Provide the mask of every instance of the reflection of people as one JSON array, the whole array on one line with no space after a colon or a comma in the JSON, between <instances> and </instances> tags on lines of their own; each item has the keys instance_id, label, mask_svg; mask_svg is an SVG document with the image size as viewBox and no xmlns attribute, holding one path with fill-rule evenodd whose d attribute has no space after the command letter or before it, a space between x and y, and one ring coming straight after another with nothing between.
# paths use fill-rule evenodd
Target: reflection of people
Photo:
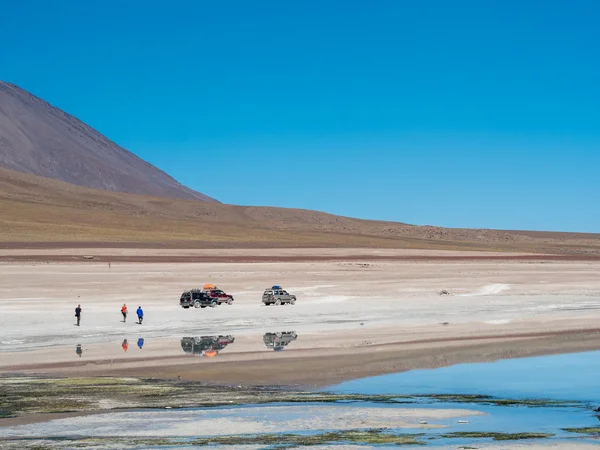
<instances>
[{"instance_id":1,"label":"reflection of people","mask_svg":"<svg viewBox=\"0 0 600 450\"><path fill-rule=\"evenodd\" d=\"M140 324L142 324L143 316L143 311L140 305L137 310L138 322Z\"/></svg>"},{"instance_id":2,"label":"reflection of people","mask_svg":"<svg viewBox=\"0 0 600 450\"><path fill-rule=\"evenodd\" d=\"M141 349L142 349L144 344L144 340L143 338L139 338L137 342L138 347Z\"/></svg>"},{"instance_id":3,"label":"reflection of people","mask_svg":"<svg viewBox=\"0 0 600 450\"><path fill-rule=\"evenodd\" d=\"M81 344L78 344L76 347L76 354L80 357L82 357L82 349Z\"/></svg>"},{"instance_id":4,"label":"reflection of people","mask_svg":"<svg viewBox=\"0 0 600 450\"><path fill-rule=\"evenodd\" d=\"M122 344L122 348L125 353L128 349L128 343L127 339L124 339Z\"/></svg>"},{"instance_id":5,"label":"reflection of people","mask_svg":"<svg viewBox=\"0 0 600 450\"><path fill-rule=\"evenodd\" d=\"M80 326L80 322L81 314L82 310L80 305L78 305L78 306L75 310L75 316L77 320L77 326Z\"/></svg>"},{"instance_id":6,"label":"reflection of people","mask_svg":"<svg viewBox=\"0 0 600 450\"><path fill-rule=\"evenodd\" d=\"M121 307L121 312L123 316L123 321L125 324L126 320L127 314L128 313L127 309L126 304L123 304L122 309Z\"/></svg>"}]
</instances>

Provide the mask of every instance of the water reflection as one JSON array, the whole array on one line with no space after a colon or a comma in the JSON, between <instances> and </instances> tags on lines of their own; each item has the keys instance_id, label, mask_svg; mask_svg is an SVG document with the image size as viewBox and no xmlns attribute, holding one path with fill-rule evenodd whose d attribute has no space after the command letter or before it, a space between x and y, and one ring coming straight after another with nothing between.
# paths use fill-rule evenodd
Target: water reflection
<instances>
[{"instance_id":1,"label":"water reflection","mask_svg":"<svg viewBox=\"0 0 600 450\"><path fill-rule=\"evenodd\" d=\"M82 357L82 348L81 344L78 344L76 347L76 354L80 357Z\"/></svg>"},{"instance_id":2,"label":"water reflection","mask_svg":"<svg viewBox=\"0 0 600 450\"><path fill-rule=\"evenodd\" d=\"M212 357L216 356L218 352L234 342L234 337L230 335L223 336L222 334L218 336L186 337L181 339L181 347L185 353L196 355L202 355L208 357Z\"/></svg>"},{"instance_id":3,"label":"water reflection","mask_svg":"<svg viewBox=\"0 0 600 450\"><path fill-rule=\"evenodd\" d=\"M137 342L137 344L140 350L141 349L142 349L144 345L144 339L140 337Z\"/></svg>"},{"instance_id":4,"label":"water reflection","mask_svg":"<svg viewBox=\"0 0 600 450\"><path fill-rule=\"evenodd\" d=\"M128 348L128 340L126 339L124 339L121 346L122 346L123 351L126 352L127 352Z\"/></svg>"},{"instance_id":5,"label":"water reflection","mask_svg":"<svg viewBox=\"0 0 600 450\"><path fill-rule=\"evenodd\" d=\"M384 375L346 382L332 388L337 392L371 394L392 394L401 393L426 395L435 394L461 395L465 394L488 395L502 398L519 399L529 398L571 401L600 402L600 393L597 375L600 370L600 351L509 359L486 363L466 363L440 368L415 370L394 374Z\"/></svg>"},{"instance_id":6,"label":"water reflection","mask_svg":"<svg viewBox=\"0 0 600 450\"><path fill-rule=\"evenodd\" d=\"M263 340L267 348L271 348L275 351L281 351L291 342L295 341L297 338L297 334L293 331L286 331L286 332L264 333Z\"/></svg>"}]
</instances>

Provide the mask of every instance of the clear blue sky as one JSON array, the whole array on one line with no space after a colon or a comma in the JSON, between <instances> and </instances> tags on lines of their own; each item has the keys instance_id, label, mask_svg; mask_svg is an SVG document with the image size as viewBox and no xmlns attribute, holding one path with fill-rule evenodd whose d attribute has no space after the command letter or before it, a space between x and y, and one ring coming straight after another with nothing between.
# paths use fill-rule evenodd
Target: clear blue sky
<instances>
[{"instance_id":1,"label":"clear blue sky","mask_svg":"<svg viewBox=\"0 0 600 450\"><path fill-rule=\"evenodd\" d=\"M185 184L228 203L309 208L358 217L458 227L600 231L600 1L559 0L285 1L154 1L4 0L0 12L0 79L13 82L83 120L124 147L155 164Z\"/></svg>"}]
</instances>

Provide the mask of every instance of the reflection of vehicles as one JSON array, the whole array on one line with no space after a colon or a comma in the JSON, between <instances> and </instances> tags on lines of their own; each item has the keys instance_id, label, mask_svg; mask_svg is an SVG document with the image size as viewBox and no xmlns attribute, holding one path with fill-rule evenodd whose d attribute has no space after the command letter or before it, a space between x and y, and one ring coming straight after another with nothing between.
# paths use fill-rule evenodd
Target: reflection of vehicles
<instances>
[{"instance_id":1,"label":"reflection of vehicles","mask_svg":"<svg viewBox=\"0 0 600 450\"><path fill-rule=\"evenodd\" d=\"M226 303L230 305L232 304L234 300L233 296L226 293L212 284L206 284L203 288L203 292L207 293L212 299L216 299L218 304Z\"/></svg>"},{"instance_id":2,"label":"reflection of vehicles","mask_svg":"<svg viewBox=\"0 0 600 450\"><path fill-rule=\"evenodd\" d=\"M280 351L291 342L295 341L297 338L296 332L290 331L286 332L267 333L263 336L263 340L267 348L271 348L275 351Z\"/></svg>"},{"instance_id":3,"label":"reflection of vehicles","mask_svg":"<svg viewBox=\"0 0 600 450\"><path fill-rule=\"evenodd\" d=\"M205 292L199 289L191 289L193 290L186 291L181 294L180 301L180 306L187 309L192 306L196 308L204 308L208 306L215 307L218 305L218 301L212 298Z\"/></svg>"},{"instance_id":4,"label":"reflection of vehicles","mask_svg":"<svg viewBox=\"0 0 600 450\"><path fill-rule=\"evenodd\" d=\"M195 355L203 355L209 357L215 356L218 352L234 342L234 337L230 335L223 336L222 334L218 336L186 337L181 339L181 346L184 352Z\"/></svg>"},{"instance_id":5,"label":"reflection of vehicles","mask_svg":"<svg viewBox=\"0 0 600 450\"><path fill-rule=\"evenodd\" d=\"M271 288L266 288L263 294L262 301L265 305L272 305L270 304L280 305L288 303L293 305L296 301L296 296L289 293L281 288L281 286L274 286Z\"/></svg>"}]
</instances>

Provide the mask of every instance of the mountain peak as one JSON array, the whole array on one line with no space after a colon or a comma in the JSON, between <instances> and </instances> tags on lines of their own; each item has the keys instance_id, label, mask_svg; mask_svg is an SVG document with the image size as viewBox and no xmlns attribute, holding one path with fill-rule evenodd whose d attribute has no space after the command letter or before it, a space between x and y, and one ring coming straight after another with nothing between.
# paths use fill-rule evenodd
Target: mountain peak
<instances>
[{"instance_id":1,"label":"mountain peak","mask_svg":"<svg viewBox=\"0 0 600 450\"><path fill-rule=\"evenodd\" d=\"M121 147L75 117L53 106L25 90L11 83L0 81L0 166L27 173L68 182L82 186L111 191L191 200L216 201L179 183L166 173Z\"/></svg>"}]
</instances>

